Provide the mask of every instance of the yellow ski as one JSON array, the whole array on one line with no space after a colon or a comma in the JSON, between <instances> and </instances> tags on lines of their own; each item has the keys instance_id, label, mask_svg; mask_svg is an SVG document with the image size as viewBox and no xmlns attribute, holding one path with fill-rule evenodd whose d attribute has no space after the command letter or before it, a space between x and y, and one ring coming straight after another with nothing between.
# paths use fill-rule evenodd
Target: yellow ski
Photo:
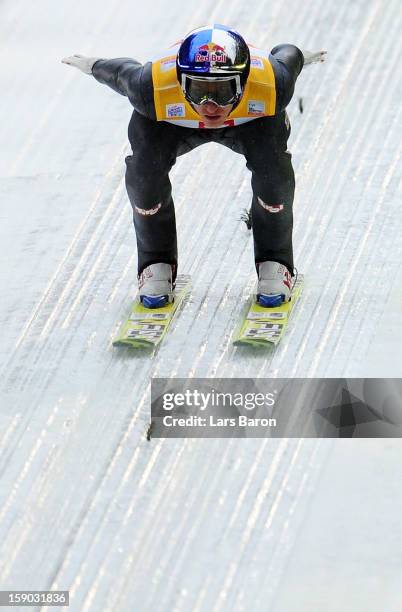
<instances>
[{"instance_id":1,"label":"yellow ski","mask_svg":"<svg viewBox=\"0 0 402 612\"><path fill-rule=\"evenodd\" d=\"M262 346L277 345L283 335L291 313L302 291L304 279L303 275L298 275L296 282L293 288L290 301L278 307L268 308L260 306L256 301L255 294L253 294L249 309L233 342L234 346Z\"/></svg>"},{"instance_id":2,"label":"yellow ski","mask_svg":"<svg viewBox=\"0 0 402 612\"><path fill-rule=\"evenodd\" d=\"M179 275L176 280L176 285L174 302L163 307L150 309L143 306L137 297L132 304L131 311L128 318L122 325L116 338L113 342L113 346L120 347L128 347L137 349L146 348L154 348L160 344L167 332L173 319L190 290L190 284L191 280L189 275Z\"/></svg>"}]
</instances>

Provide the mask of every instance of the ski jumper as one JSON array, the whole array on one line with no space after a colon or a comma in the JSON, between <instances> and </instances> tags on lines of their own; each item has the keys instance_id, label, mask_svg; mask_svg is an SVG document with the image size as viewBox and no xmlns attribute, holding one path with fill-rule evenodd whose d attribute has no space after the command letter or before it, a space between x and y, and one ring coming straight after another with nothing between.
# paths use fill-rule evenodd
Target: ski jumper
<instances>
[{"instance_id":1,"label":"ski jumper","mask_svg":"<svg viewBox=\"0 0 402 612\"><path fill-rule=\"evenodd\" d=\"M178 261L175 214L169 172L179 156L205 143L216 142L244 156L251 175L253 196L251 208L255 263L269 260L283 263L293 275L293 258L292 239L293 217L292 210L295 182L290 153L286 147L291 128L285 109L293 95L296 80L302 69L304 60L302 52L294 45L278 45L270 52L250 47L251 59L250 74L240 102L229 115L222 128L206 128L198 115L185 98L177 79L175 60L178 47L173 47L152 61L143 65L130 58L98 60L91 69L95 78L129 99L134 108L128 129L132 153L126 159L126 186L132 209L138 252L138 273L153 263L163 262L173 264L176 271Z\"/></svg>"}]
</instances>

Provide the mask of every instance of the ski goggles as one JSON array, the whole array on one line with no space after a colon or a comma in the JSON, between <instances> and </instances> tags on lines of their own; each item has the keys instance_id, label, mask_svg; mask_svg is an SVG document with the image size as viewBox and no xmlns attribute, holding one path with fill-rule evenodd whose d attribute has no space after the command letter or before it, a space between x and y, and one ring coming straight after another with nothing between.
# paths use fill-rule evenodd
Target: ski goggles
<instances>
[{"instance_id":1,"label":"ski goggles","mask_svg":"<svg viewBox=\"0 0 402 612\"><path fill-rule=\"evenodd\" d=\"M211 101L220 106L225 106L234 103L240 96L242 92L239 75L235 75L226 77L199 77L183 74L181 86L187 100L196 105L201 105Z\"/></svg>"}]
</instances>

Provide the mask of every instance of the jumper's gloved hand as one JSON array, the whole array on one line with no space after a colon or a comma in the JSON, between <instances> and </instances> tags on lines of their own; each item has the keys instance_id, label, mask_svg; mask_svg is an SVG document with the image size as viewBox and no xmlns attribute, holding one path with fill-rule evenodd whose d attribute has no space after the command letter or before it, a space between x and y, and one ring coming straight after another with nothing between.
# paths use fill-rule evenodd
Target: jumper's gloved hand
<instances>
[{"instance_id":1,"label":"jumper's gloved hand","mask_svg":"<svg viewBox=\"0 0 402 612\"><path fill-rule=\"evenodd\" d=\"M88 75L92 75L92 68L96 61L102 58L88 57L77 54L68 57L62 58L61 62L66 64L77 68Z\"/></svg>"},{"instance_id":2,"label":"jumper's gloved hand","mask_svg":"<svg viewBox=\"0 0 402 612\"><path fill-rule=\"evenodd\" d=\"M314 63L318 63L326 61L324 56L327 54L327 51L323 51L315 52L307 51L302 51L304 58L304 66Z\"/></svg>"}]
</instances>

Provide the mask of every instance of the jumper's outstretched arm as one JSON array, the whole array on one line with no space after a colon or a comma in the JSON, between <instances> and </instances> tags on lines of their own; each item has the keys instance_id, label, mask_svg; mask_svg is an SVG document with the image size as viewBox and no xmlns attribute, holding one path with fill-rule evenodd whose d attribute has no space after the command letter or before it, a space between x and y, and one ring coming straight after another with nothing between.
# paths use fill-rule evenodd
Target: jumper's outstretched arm
<instances>
[{"instance_id":1,"label":"jumper's outstretched arm","mask_svg":"<svg viewBox=\"0 0 402 612\"><path fill-rule=\"evenodd\" d=\"M154 95L152 77L152 63L149 62L144 66L139 62L132 58L122 58L106 59L75 54L61 59L62 63L76 68L86 74L91 75L99 82L108 86L116 92L124 96L127 96L133 106L138 112L151 119L156 119L154 103Z\"/></svg>"}]
</instances>

